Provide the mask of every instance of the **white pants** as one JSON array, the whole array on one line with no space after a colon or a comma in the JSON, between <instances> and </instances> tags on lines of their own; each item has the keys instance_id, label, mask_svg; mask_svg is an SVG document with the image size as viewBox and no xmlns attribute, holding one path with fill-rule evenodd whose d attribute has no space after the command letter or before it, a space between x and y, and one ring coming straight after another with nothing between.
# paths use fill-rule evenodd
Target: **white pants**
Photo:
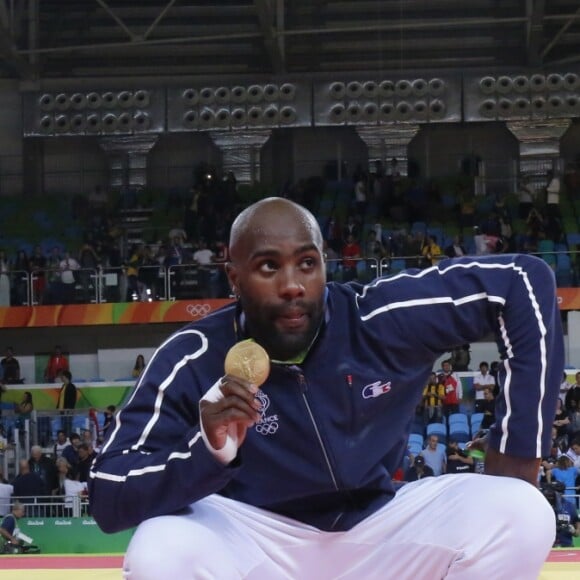
<instances>
[{"instance_id":1,"label":"white pants","mask_svg":"<svg viewBox=\"0 0 580 580\"><path fill-rule=\"evenodd\" d=\"M156 517L141 523L131 540L124 562L124 578L132 580L232 580L239 579L264 580L370 580L374 579L419 580L436 580L442 578L457 580L536 580L550 550L555 534L555 518L551 506L532 485L516 479L475 474L461 474L426 478L403 487L389 504L347 532L324 532L312 527L245 504L213 495L193 504L191 514Z\"/></svg>"}]
</instances>

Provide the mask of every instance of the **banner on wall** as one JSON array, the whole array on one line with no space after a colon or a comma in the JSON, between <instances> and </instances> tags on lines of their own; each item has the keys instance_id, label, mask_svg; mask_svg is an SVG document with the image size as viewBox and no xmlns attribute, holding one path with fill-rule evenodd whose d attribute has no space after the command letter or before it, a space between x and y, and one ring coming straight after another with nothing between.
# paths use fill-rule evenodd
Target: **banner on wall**
<instances>
[{"instance_id":1,"label":"banner on wall","mask_svg":"<svg viewBox=\"0 0 580 580\"><path fill-rule=\"evenodd\" d=\"M560 310L580 310L580 288L572 287L574 288L558 288L557 291L558 302Z\"/></svg>"},{"instance_id":2,"label":"banner on wall","mask_svg":"<svg viewBox=\"0 0 580 580\"><path fill-rule=\"evenodd\" d=\"M203 318L212 312L233 301L230 299L207 299L203 300L194 300L116 303L72 305L0 307L0 328L33 327L78 326L102 325L189 322Z\"/></svg>"}]
</instances>

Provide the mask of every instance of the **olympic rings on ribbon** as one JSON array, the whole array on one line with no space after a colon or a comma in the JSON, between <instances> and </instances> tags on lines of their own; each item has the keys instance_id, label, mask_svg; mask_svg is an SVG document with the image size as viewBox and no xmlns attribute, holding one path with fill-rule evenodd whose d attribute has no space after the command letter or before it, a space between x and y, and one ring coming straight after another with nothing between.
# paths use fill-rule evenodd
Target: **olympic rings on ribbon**
<instances>
[{"instance_id":1,"label":"olympic rings on ribbon","mask_svg":"<svg viewBox=\"0 0 580 580\"><path fill-rule=\"evenodd\" d=\"M210 305L206 303L202 304L188 304L186 308L187 313L193 318L196 317L202 317L210 313L212 309Z\"/></svg>"}]
</instances>

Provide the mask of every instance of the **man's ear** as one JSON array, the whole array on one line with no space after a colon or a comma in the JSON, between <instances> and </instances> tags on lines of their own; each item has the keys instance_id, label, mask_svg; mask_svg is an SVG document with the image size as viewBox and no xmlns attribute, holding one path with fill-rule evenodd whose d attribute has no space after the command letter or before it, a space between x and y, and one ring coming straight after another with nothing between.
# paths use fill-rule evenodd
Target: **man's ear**
<instances>
[{"instance_id":1,"label":"man's ear","mask_svg":"<svg viewBox=\"0 0 580 580\"><path fill-rule=\"evenodd\" d=\"M238 278L237 271L235 267L230 261L225 264L225 269L231 291L236 297L239 295L239 290L237 282Z\"/></svg>"}]
</instances>

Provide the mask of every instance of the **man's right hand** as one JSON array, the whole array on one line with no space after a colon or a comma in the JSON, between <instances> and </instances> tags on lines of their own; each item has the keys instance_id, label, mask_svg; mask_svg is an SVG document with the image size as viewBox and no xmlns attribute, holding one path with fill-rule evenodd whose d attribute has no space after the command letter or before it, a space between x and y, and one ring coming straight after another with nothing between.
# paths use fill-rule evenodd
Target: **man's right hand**
<instances>
[{"instance_id":1,"label":"man's right hand","mask_svg":"<svg viewBox=\"0 0 580 580\"><path fill-rule=\"evenodd\" d=\"M261 416L259 412L260 402L254 397L258 390L257 386L252 384L245 380L231 375L225 375L221 380L220 386L221 396L215 400L200 400L200 419L208 441L214 449L219 450L225 446L229 430L233 427L237 436L237 443L238 447L243 443L247 430L260 420Z\"/></svg>"}]
</instances>

